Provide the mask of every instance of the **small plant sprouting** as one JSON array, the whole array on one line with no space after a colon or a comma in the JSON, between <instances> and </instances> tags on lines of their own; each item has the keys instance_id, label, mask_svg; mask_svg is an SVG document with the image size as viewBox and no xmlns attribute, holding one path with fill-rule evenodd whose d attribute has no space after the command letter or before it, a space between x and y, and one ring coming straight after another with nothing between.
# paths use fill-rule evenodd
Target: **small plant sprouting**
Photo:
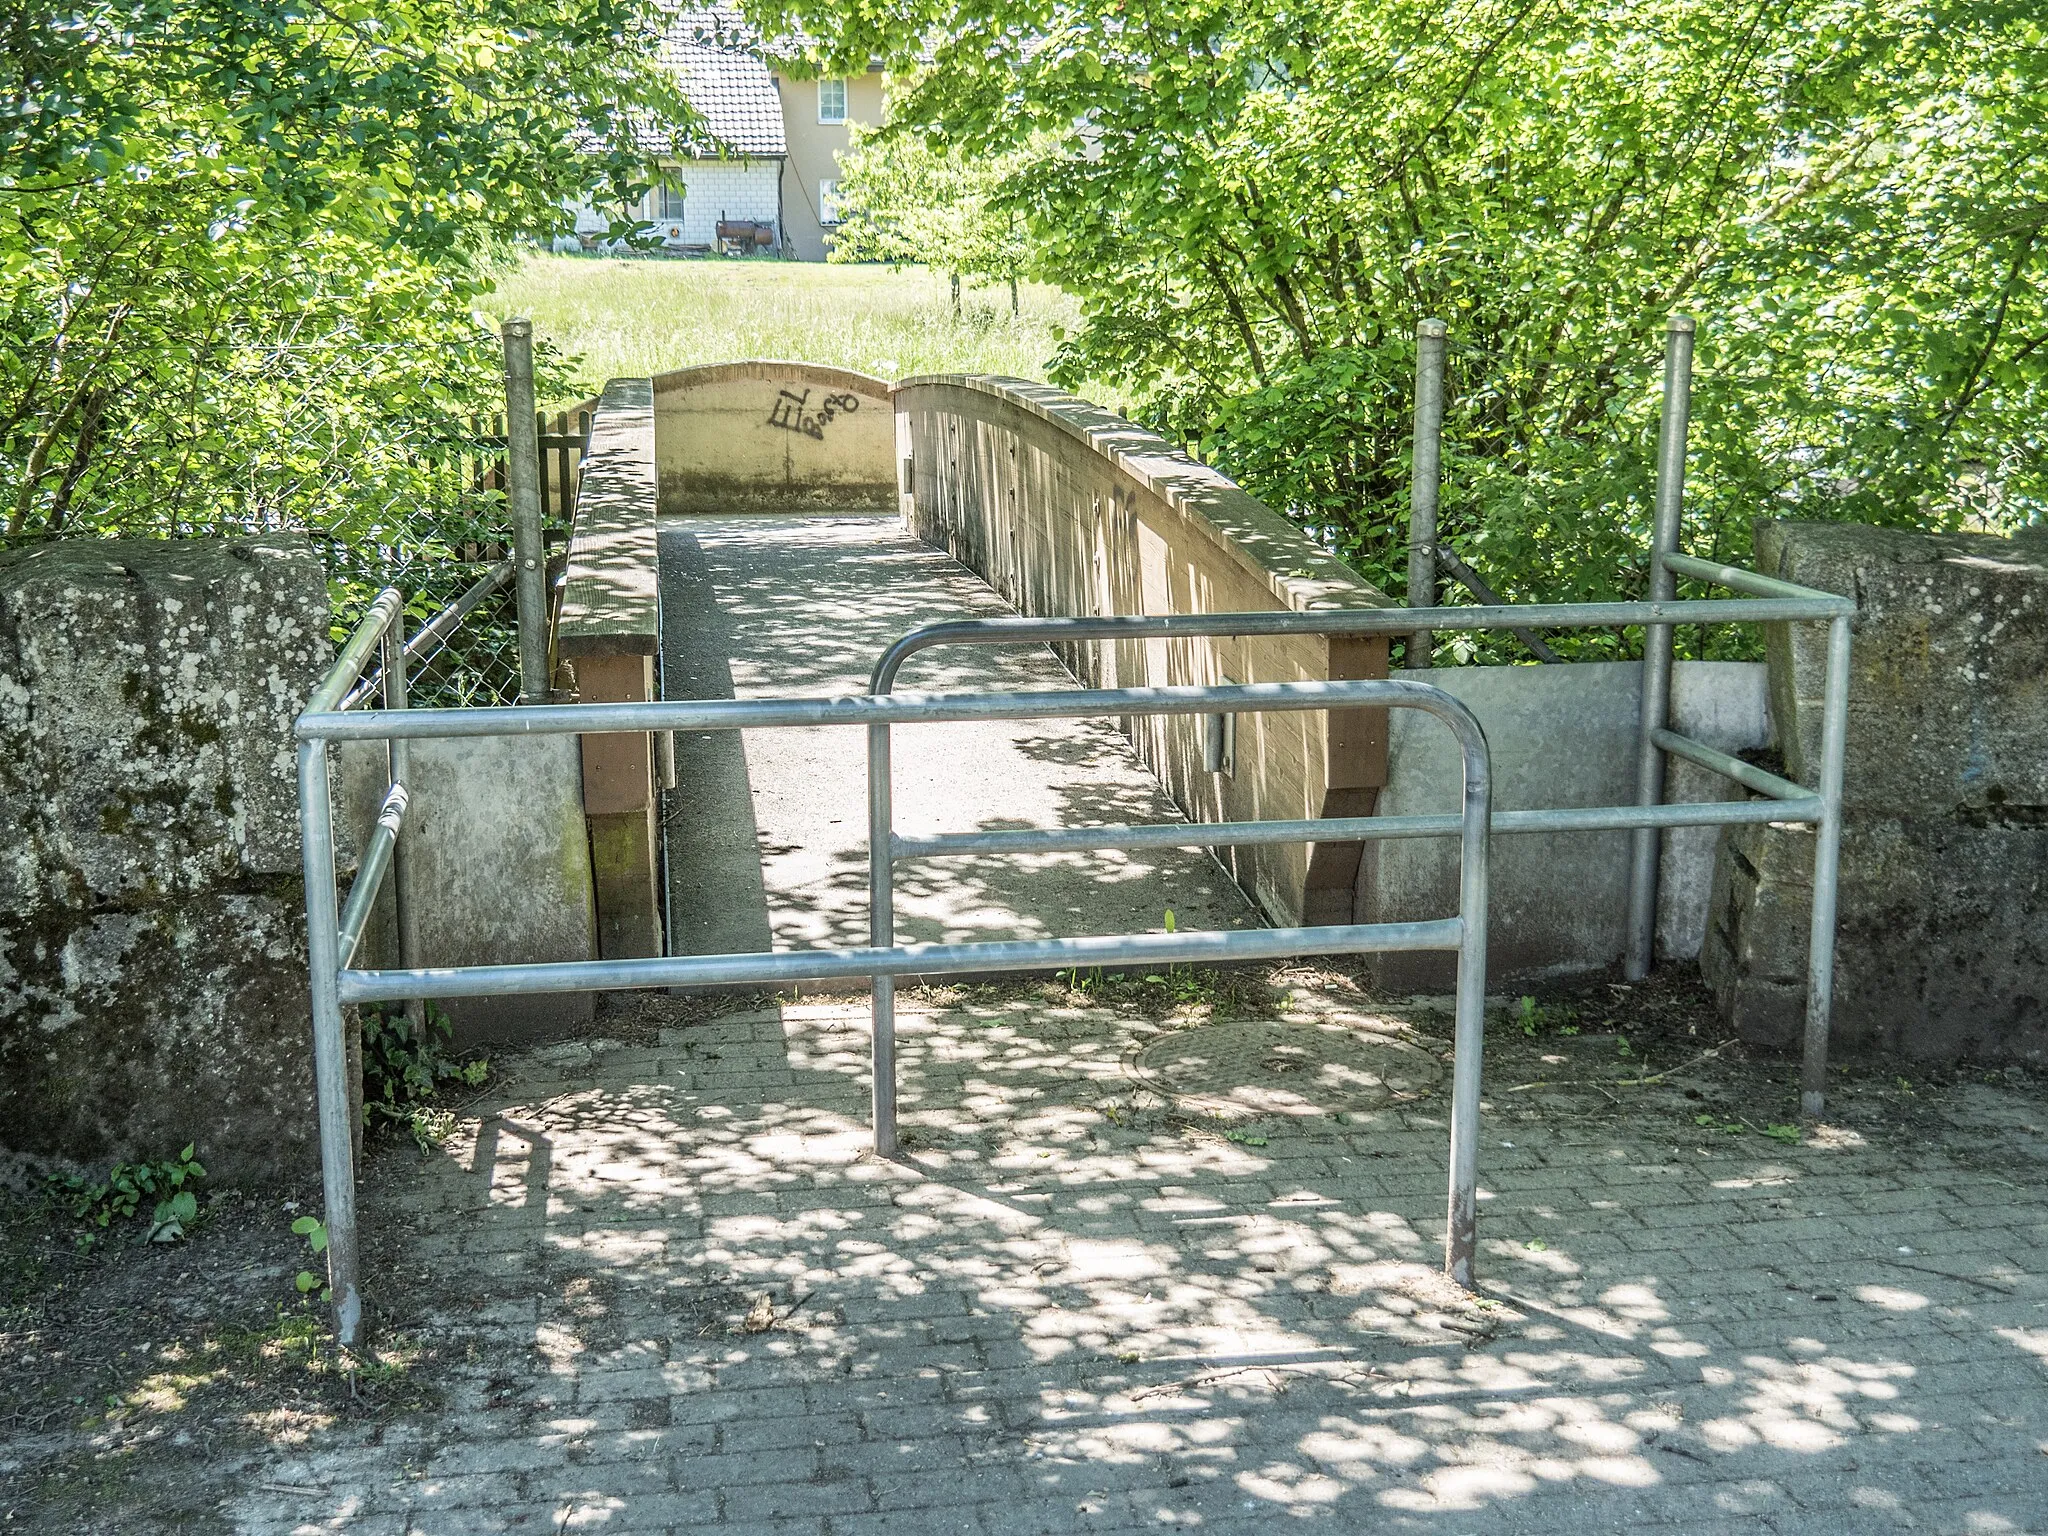
<instances>
[{"instance_id":1,"label":"small plant sprouting","mask_svg":"<svg viewBox=\"0 0 2048 1536\"><path fill-rule=\"evenodd\" d=\"M105 1180L97 1183L76 1175L51 1180L51 1191L59 1206L88 1227L77 1239L80 1250L90 1249L107 1235L114 1223L137 1215L148 1201L151 1212L142 1242L175 1242L183 1239L199 1215L196 1193L187 1186L205 1178L205 1169L195 1158L195 1144L187 1144L175 1157L152 1163L115 1165Z\"/></svg>"},{"instance_id":2,"label":"small plant sprouting","mask_svg":"<svg viewBox=\"0 0 2048 1536\"><path fill-rule=\"evenodd\" d=\"M1723 1118L1711 1113L1703 1113L1695 1116L1695 1124L1703 1128L1717 1130L1725 1134L1736 1135L1752 1132L1786 1144L1799 1144L1803 1134L1799 1126L1793 1124L1769 1123L1760 1127L1740 1118Z\"/></svg>"},{"instance_id":3,"label":"small plant sprouting","mask_svg":"<svg viewBox=\"0 0 2048 1536\"><path fill-rule=\"evenodd\" d=\"M1547 1032L1570 1036L1580 1033L1578 1010L1566 1004L1540 1004L1534 996L1524 995L1518 999L1513 1019L1524 1035L1533 1039Z\"/></svg>"},{"instance_id":4,"label":"small plant sprouting","mask_svg":"<svg viewBox=\"0 0 2048 1536\"><path fill-rule=\"evenodd\" d=\"M489 1078L489 1063L483 1058L463 1061L447 1048L453 1028L443 1011L428 1001L422 1022L416 1023L401 1010L366 1009L362 1016L364 1125L369 1130L381 1124L405 1127L423 1153L447 1139L453 1128L453 1116L429 1103L446 1083L480 1086Z\"/></svg>"},{"instance_id":5,"label":"small plant sprouting","mask_svg":"<svg viewBox=\"0 0 2048 1536\"><path fill-rule=\"evenodd\" d=\"M304 1237L312 1254L317 1257L325 1252L328 1242L327 1231L323 1221L311 1215L303 1215L291 1224L293 1233ZM324 1285L318 1272L301 1269L295 1279L295 1289L303 1296L318 1288L320 1301L330 1300L332 1290Z\"/></svg>"}]
</instances>

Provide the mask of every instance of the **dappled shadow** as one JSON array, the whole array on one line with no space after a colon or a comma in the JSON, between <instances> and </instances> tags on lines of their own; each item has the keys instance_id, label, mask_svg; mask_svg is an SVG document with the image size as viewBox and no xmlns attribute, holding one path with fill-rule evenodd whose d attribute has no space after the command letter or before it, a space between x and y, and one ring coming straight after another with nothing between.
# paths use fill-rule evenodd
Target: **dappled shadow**
<instances>
[{"instance_id":1,"label":"dappled shadow","mask_svg":"<svg viewBox=\"0 0 2048 1536\"><path fill-rule=\"evenodd\" d=\"M977 1510L1002 1528L1260 1530L1278 1516L1333 1520L1332 1529L1450 1531L1887 1528L1891 1520L1972 1532L2040 1529L2040 1281L1949 1222L1943 1208L1979 1211L1998 1181L1910 1155L1893 1163L1815 1145L1728 1152L1548 1121L1487 1142L1481 1296L1459 1294L1437 1276L1446 1134L1435 1098L1315 1118L1217 1119L1145 1090L1119 1064L1171 1026L1039 1003L905 1011L900 1036L906 1157L879 1163L865 1153L866 1036L860 1008L818 1004L722 1019L554 1072L536 1065L464 1143L368 1203L370 1222L416 1221L431 1286L376 1301L478 1341L445 1431L426 1445L285 1464L278 1480L349 1488L365 1513L466 1509L488 1464L493 1514L582 1530L639 1529L672 1501L705 1495L714 1518ZM1401 1021L1352 1015L1349 1028L1409 1038ZM416 1475L392 1482L376 1469L404 1454Z\"/></svg>"},{"instance_id":2,"label":"dappled shadow","mask_svg":"<svg viewBox=\"0 0 2048 1536\"><path fill-rule=\"evenodd\" d=\"M865 691L872 663L891 640L926 621L1010 612L990 587L886 518L725 517L672 520L662 528L670 696L841 695ZM777 948L859 945L868 939L865 733L849 728L820 728L735 735L695 783L681 765L669 823L672 895L681 935L691 902L720 887L716 879L696 879L687 890L673 872L750 862ZM953 941L1159 929L1170 907L1182 929L1244 927L1258 920L1223 868L1199 850L956 858L898 867L897 934L902 940ZM894 731L896 826L905 836L983 828L1181 820L1180 814L1110 720L905 726ZM1041 690L1076 686L1047 649L936 649L913 658L900 681L904 689ZM732 875L733 910L752 910L744 876ZM751 862L732 827L753 828ZM734 763L751 773L743 794Z\"/></svg>"}]
</instances>

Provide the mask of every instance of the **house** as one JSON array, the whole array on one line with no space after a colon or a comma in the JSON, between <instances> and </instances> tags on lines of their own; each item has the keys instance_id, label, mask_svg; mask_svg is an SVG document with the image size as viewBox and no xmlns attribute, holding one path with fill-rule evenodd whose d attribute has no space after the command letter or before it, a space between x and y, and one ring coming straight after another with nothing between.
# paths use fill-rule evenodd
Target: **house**
<instances>
[{"instance_id":1,"label":"house","mask_svg":"<svg viewBox=\"0 0 2048 1536\"><path fill-rule=\"evenodd\" d=\"M873 65L861 75L848 78L795 79L779 69L770 73L779 101L787 152L783 167L784 246L798 260L823 261L826 257L831 229L838 223L839 153L850 145L850 124L872 126L882 122L884 78L880 65Z\"/></svg>"},{"instance_id":2,"label":"house","mask_svg":"<svg viewBox=\"0 0 2048 1536\"><path fill-rule=\"evenodd\" d=\"M823 261L838 214L839 153L849 145L851 124L877 124L882 116L883 76L879 65L854 78L796 79L764 50L756 34L728 4L679 13L664 35L659 55L705 123L687 158L663 159L666 177L624 216L653 226L646 243L681 255L723 251L778 251L797 260ZM612 212L585 205L576 208L576 240L563 245L593 250L606 240ZM671 137L650 124L642 130L642 148L666 149Z\"/></svg>"}]
</instances>

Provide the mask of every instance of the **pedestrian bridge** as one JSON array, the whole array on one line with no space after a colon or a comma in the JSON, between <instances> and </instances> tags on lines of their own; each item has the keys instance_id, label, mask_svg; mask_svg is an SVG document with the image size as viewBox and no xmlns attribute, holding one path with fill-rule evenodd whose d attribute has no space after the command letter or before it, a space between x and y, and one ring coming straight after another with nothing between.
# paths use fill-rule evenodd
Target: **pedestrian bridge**
<instances>
[{"instance_id":1,"label":"pedestrian bridge","mask_svg":"<svg viewBox=\"0 0 2048 1536\"><path fill-rule=\"evenodd\" d=\"M755 360L611 382L598 401L574 486L576 515L552 631L557 702L824 697L865 693L881 652L919 625L967 617L1384 611L1392 600L1223 476L1128 421L1041 383L960 375L885 381L820 365ZM463 964L816 949L858 943L870 933L865 760L859 732L824 728L414 743L423 815L407 831L415 879L432 881L434 898L413 903L408 950ZM1359 710L897 727L894 772L901 835L1172 822L1310 821L1456 811L1461 764L1449 735L1409 711ZM936 942L1385 921L1456 909L1457 850L1446 840L1372 843L1335 836L1284 844L962 855L902 867L895 916L904 940ZM1642 668L1630 663L1438 669L1429 675L1479 716L1492 744L1497 808L1613 805L1634 799ZM921 651L897 681L909 689L986 692L1307 682L1387 676L1384 634L1158 638ZM1497 975L1533 976L1606 967L1626 949L1628 833L1612 831L1515 838L1494 859L1490 961ZM1675 727L1730 753L1768 740L1761 666L1680 663L1672 680ZM1688 959L1703 927L1714 828L1665 833L1657 941L1665 953ZM589 1018L589 995L450 1001L460 1033L479 1039L555 1029ZM1377 980L1403 991L1448 989L1449 956L1393 953L1374 960ZM351 802L364 834L375 817L384 764L359 753ZM1669 799L1719 799L1719 776L1674 759ZM501 815L507 794L522 798L532 819ZM391 921L366 952L399 948Z\"/></svg>"}]
</instances>

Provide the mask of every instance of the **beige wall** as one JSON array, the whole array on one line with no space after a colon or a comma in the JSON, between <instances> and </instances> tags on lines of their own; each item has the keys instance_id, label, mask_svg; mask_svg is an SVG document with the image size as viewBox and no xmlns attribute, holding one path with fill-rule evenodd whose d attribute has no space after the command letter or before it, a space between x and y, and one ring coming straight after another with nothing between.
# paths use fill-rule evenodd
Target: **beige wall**
<instances>
[{"instance_id":1,"label":"beige wall","mask_svg":"<svg viewBox=\"0 0 2048 1536\"><path fill-rule=\"evenodd\" d=\"M660 513L792 510L889 510L896 494L895 429L886 382L866 375L813 364L756 361L679 370L653 378Z\"/></svg>"},{"instance_id":2,"label":"beige wall","mask_svg":"<svg viewBox=\"0 0 2048 1536\"><path fill-rule=\"evenodd\" d=\"M1241 489L1142 428L1050 387L1017 380L938 376L907 380L894 391L906 518L916 535L949 551L1028 615L1156 614L1391 605L1390 600ZM1186 814L1197 820L1286 819L1372 814L1386 771L1385 711L1244 715L1236 721L1234 772L1205 771L1201 717L1139 717L1128 726L1141 754ZM1385 640L1302 637L1085 644L1062 658L1086 684L1103 687L1282 682L1386 675ZM1234 876L1276 923L1351 921L1360 850L1356 842L1226 850Z\"/></svg>"},{"instance_id":3,"label":"beige wall","mask_svg":"<svg viewBox=\"0 0 2048 1536\"><path fill-rule=\"evenodd\" d=\"M782 202L785 236L800 260L823 261L828 253L829 233L819 220L818 184L822 180L837 180L841 174L837 155L849 144L848 125L818 123L818 81L794 79L779 72L773 77L781 100L788 155L783 168ZM847 120L871 126L882 120L884 77L878 68L847 80Z\"/></svg>"}]
</instances>

